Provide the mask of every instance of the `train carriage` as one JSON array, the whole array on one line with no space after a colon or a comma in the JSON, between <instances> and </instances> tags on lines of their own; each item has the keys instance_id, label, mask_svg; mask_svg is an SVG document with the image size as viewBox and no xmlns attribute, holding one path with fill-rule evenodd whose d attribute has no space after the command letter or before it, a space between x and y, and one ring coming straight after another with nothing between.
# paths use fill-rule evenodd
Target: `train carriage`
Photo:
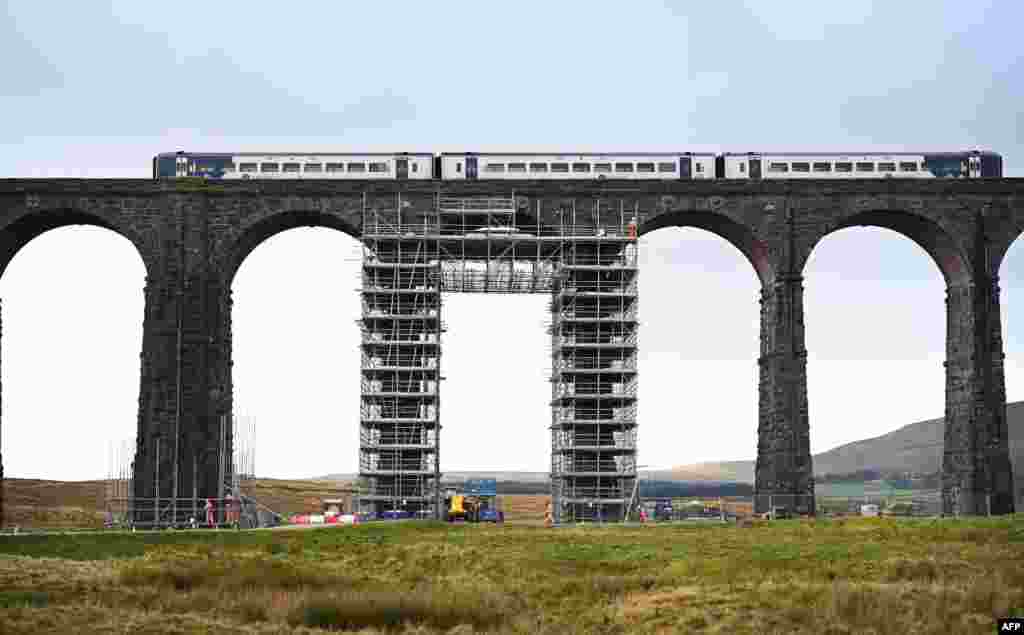
<instances>
[{"instance_id":1,"label":"train carriage","mask_svg":"<svg viewBox=\"0 0 1024 635\"><path fill-rule=\"evenodd\" d=\"M719 155L716 167L717 178L732 179L860 179L885 178L915 179L928 178L997 178L1002 176L1002 159L997 153L973 151L969 152L926 153L775 153L771 152L729 153Z\"/></svg>"},{"instance_id":2,"label":"train carriage","mask_svg":"<svg viewBox=\"0 0 1024 635\"><path fill-rule=\"evenodd\" d=\"M230 180L261 179L286 179L413 180L428 180L433 178L433 155L428 153L200 153L179 152L161 154L154 158L153 170L155 178L196 177Z\"/></svg>"},{"instance_id":3,"label":"train carriage","mask_svg":"<svg viewBox=\"0 0 1024 635\"><path fill-rule=\"evenodd\" d=\"M571 154L495 153L443 153L440 157L440 173L443 180L588 180L611 179L648 180L713 179L715 155L710 153L627 153Z\"/></svg>"}]
</instances>

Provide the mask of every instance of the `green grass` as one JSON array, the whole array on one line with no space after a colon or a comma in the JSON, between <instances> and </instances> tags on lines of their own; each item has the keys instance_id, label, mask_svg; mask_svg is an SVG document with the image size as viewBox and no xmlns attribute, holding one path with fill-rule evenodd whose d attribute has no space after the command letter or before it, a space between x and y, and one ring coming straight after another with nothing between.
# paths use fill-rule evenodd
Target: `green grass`
<instances>
[{"instance_id":1,"label":"green grass","mask_svg":"<svg viewBox=\"0 0 1024 635\"><path fill-rule=\"evenodd\" d=\"M44 607L48 605L49 601L49 597L47 593L38 591L0 591L0 609L8 609L22 607Z\"/></svg>"},{"instance_id":2,"label":"green grass","mask_svg":"<svg viewBox=\"0 0 1024 635\"><path fill-rule=\"evenodd\" d=\"M333 629L428 633L461 632L544 633L767 632L991 632L995 617L1024 613L1024 515L1004 518L943 520L872 518L826 521L779 521L747 527L708 525L558 528L400 523L282 531L206 531L5 537L0 543L0 609L0 631L46 631L48 624L74 624L79 633L108 631L105 615L116 615L157 632L246 632Z\"/></svg>"}]
</instances>

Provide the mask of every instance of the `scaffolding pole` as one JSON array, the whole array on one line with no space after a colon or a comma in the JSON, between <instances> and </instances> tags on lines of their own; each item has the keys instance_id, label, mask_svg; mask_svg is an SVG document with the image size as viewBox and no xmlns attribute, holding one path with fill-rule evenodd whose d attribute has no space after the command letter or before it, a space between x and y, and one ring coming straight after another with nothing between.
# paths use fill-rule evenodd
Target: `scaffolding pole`
<instances>
[{"instance_id":1,"label":"scaffolding pole","mask_svg":"<svg viewBox=\"0 0 1024 635\"><path fill-rule=\"evenodd\" d=\"M636 207L629 211L620 199L617 211L596 197L589 214L579 212L574 200L569 210L560 210L560 218L569 217L569 224L561 223L561 247L551 304L552 367L551 473L552 507L555 523L589 522L627 521L637 482L637 299L637 252L635 222Z\"/></svg>"},{"instance_id":2,"label":"scaffolding pole","mask_svg":"<svg viewBox=\"0 0 1024 635\"><path fill-rule=\"evenodd\" d=\"M433 198L424 201L406 200L398 193L390 203L378 199L371 207L364 194L361 279L360 290L362 300L361 347L359 478L362 485L357 505L360 512L376 517L425 517L438 515L439 451L439 387L440 381L441 281Z\"/></svg>"}]
</instances>

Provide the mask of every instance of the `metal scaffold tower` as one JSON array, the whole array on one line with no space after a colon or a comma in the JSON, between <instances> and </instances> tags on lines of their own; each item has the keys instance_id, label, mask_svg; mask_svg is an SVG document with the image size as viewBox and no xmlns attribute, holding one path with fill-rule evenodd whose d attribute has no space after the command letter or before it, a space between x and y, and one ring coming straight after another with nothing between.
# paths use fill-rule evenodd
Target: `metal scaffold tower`
<instances>
[{"instance_id":1,"label":"metal scaffold tower","mask_svg":"<svg viewBox=\"0 0 1024 635\"><path fill-rule=\"evenodd\" d=\"M570 208L542 209L542 200L508 196L444 196L435 191L432 200L376 200L363 204L362 329L360 473L359 511L377 516L422 517L440 513L440 440L439 405L441 313L441 292L551 294L552 375L551 482L555 522L625 521L635 500L637 436L637 208L598 200L585 212Z\"/></svg>"},{"instance_id":2,"label":"metal scaffold tower","mask_svg":"<svg viewBox=\"0 0 1024 635\"><path fill-rule=\"evenodd\" d=\"M551 480L553 521L560 523L585 521L612 522L627 520L637 475L637 346L638 314L636 210L619 205L619 226L601 224L614 216L614 210L602 209L599 200L590 211L579 214L574 207L563 222L567 226L563 236L551 304L552 366Z\"/></svg>"},{"instance_id":3,"label":"metal scaffold tower","mask_svg":"<svg viewBox=\"0 0 1024 635\"><path fill-rule=\"evenodd\" d=\"M439 513L439 408L441 305L440 264L436 231L429 222L403 222L403 202L399 193L393 207L363 206L362 264L361 381L359 478L360 482L359 511L379 517L389 513L412 517L433 517Z\"/></svg>"}]
</instances>

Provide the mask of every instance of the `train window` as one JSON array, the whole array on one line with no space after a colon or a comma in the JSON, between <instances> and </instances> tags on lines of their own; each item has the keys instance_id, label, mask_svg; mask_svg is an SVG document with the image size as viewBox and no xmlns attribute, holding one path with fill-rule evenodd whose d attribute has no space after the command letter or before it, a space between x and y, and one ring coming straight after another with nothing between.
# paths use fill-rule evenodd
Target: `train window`
<instances>
[{"instance_id":1,"label":"train window","mask_svg":"<svg viewBox=\"0 0 1024 635\"><path fill-rule=\"evenodd\" d=\"M591 171L591 167L589 163L573 163L573 171L580 173L586 173Z\"/></svg>"},{"instance_id":2,"label":"train window","mask_svg":"<svg viewBox=\"0 0 1024 635\"><path fill-rule=\"evenodd\" d=\"M519 172L521 173L526 171L526 163L508 163L508 172Z\"/></svg>"},{"instance_id":3,"label":"train window","mask_svg":"<svg viewBox=\"0 0 1024 635\"><path fill-rule=\"evenodd\" d=\"M531 172L547 172L547 163L530 163L529 166Z\"/></svg>"},{"instance_id":4,"label":"train window","mask_svg":"<svg viewBox=\"0 0 1024 635\"><path fill-rule=\"evenodd\" d=\"M740 163L739 164L739 171L740 173L744 173L746 164L742 162Z\"/></svg>"},{"instance_id":5,"label":"train window","mask_svg":"<svg viewBox=\"0 0 1024 635\"><path fill-rule=\"evenodd\" d=\"M788 163L782 162L773 162L769 164L768 172L784 173L789 171L789 167Z\"/></svg>"},{"instance_id":6,"label":"train window","mask_svg":"<svg viewBox=\"0 0 1024 635\"><path fill-rule=\"evenodd\" d=\"M899 167L901 172L912 172L917 171L917 166L916 162L900 162Z\"/></svg>"},{"instance_id":7,"label":"train window","mask_svg":"<svg viewBox=\"0 0 1024 635\"><path fill-rule=\"evenodd\" d=\"M335 172L344 172L344 163L326 163L326 170L328 173Z\"/></svg>"},{"instance_id":8,"label":"train window","mask_svg":"<svg viewBox=\"0 0 1024 635\"><path fill-rule=\"evenodd\" d=\"M287 173L298 173L300 170L300 163L284 163L283 166L283 171Z\"/></svg>"},{"instance_id":9,"label":"train window","mask_svg":"<svg viewBox=\"0 0 1024 635\"><path fill-rule=\"evenodd\" d=\"M416 162L412 162L411 165L411 171L415 173L418 171L418 163Z\"/></svg>"},{"instance_id":10,"label":"train window","mask_svg":"<svg viewBox=\"0 0 1024 635\"><path fill-rule=\"evenodd\" d=\"M856 165L856 170L860 172L870 172L874 171L874 163L870 162L857 162Z\"/></svg>"},{"instance_id":11,"label":"train window","mask_svg":"<svg viewBox=\"0 0 1024 635\"><path fill-rule=\"evenodd\" d=\"M676 164L673 162L666 162L662 163L658 163L658 172L674 172L676 168Z\"/></svg>"},{"instance_id":12,"label":"train window","mask_svg":"<svg viewBox=\"0 0 1024 635\"><path fill-rule=\"evenodd\" d=\"M322 164L318 163L310 163L304 165L304 171L308 173L313 172L318 172L316 173L322 172Z\"/></svg>"},{"instance_id":13,"label":"train window","mask_svg":"<svg viewBox=\"0 0 1024 635\"><path fill-rule=\"evenodd\" d=\"M704 171L704 167L703 163L699 162L695 163L695 171L698 173L703 173Z\"/></svg>"},{"instance_id":14,"label":"train window","mask_svg":"<svg viewBox=\"0 0 1024 635\"><path fill-rule=\"evenodd\" d=\"M257 167L258 167L256 163L240 163L240 171L244 173L253 173L257 172Z\"/></svg>"},{"instance_id":15,"label":"train window","mask_svg":"<svg viewBox=\"0 0 1024 635\"><path fill-rule=\"evenodd\" d=\"M646 173L653 173L655 170L655 163L637 163L636 168L637 172Z\"/></svg>"},{"instance_id":16,"label":"train window","mask_svg":"<svg viewBox=\"0 0 1024 635\"><path fill-rule=\"evenodd\" d=\"M364 163L358 162L351 162L347 164L347 171L350 173L358 172L361 173L366 171L366 167Z\"/></svg>"},{"instance_id":17,"label":"train window","mask_svg":"<svg viewBox=\"0 0 1024 635\"><path fill-rule=\"evenodd\" d=\"M225 172L235 172L236 170L236 164L234 163L228 163L224 165L224 168Z\"/></svg>"},{"instance_id":18,"label":"train window","mask_svg":"<svg viewBox=\"0 0 1024 635\"><path fill-rule=\"evenodd\" d=\"M505 171L505 165L500 163L489 163L485 165L485 172L500 173Z\"/></svg>"},{"instance_id":19,"label":"train window","mask_svg":"<svg viewBox=\"0 0 1024 635\"><path fill-rule=\"evenodd\" d=\"M594 163L594 172L609 173L612 171L612 167L610 163Z\"/></svg>"},{"instance_id":20,"label":"train window","mask_svg":"<svg viewBox=\"0 0 1024 635\"><path fill-rule=\"evenodd\" d=\"M852 163L848 162L835 162L835 171L841 173L847 173L852 172L853 168Z\"/></svg>"},{"instance_id":21,"label":"train window","mask_svg":"<svg viewBox=\"0 0 1024 635\"><path fill-rule=\"evenodd\" d=\"M926 163L927 162L921 162L920 165L920 170L923 171L928 171L928 169Z\"/></svg>"},{"instance_id":22,"label":"train window","mask_svg":"<svg viewBox=\"0 0 1024 635\"><path fill-rule=\"evenodd\" d=\"M618 162L620 163L615 163L615 172L633 172L634 168L633 163Z\"/></svg>"},{"instance_id":23,"label":"train window","mask_svg":"<svg viewBox=\"0 0 1024 635\"><path fill-rule=\"evenodd\" d=\"M275 173L279 171L279 164L275 163L262 163L260 167L260 171L264 173Z\"/></svg>"},{"instance_id":24,"label":"train window","mask_svg":"<svg viewBox=\"0 0 1024 635\"><path fill-rule=\"evenodd\" d=\"M878 171L883 172L894 172L896 169L895 163L890 162L878 163Z\"/></svg>"},{"instance_id":25,"label":"train window","mask_svg":"<svg viewBox=\"0 0 1024 635\"><path fill-rule=\"evenodd\" d=\"M827 162L814 162L813 165L813 172L832 172L832 167L831 163Z\"/></svg>"},{"instance_id":26,"label":"train window","mask_svg":"<svg viewBox=\"0 0 1024 635\"><path fill-rule=\"evenodd\" d=\"M569 173L569 163L551 163L551 171L557 173Z\"/></svg>"},{"instance_id":27,"label":"train window","mask_svg":"<svg viewBox=\"0 0 1024 635\"><path fill-rule=\"evenodd\" d=\"M807 162L794 162L792 165L793 172L807 173L810 172L810 164Z\"/></svg>"},{"instance_id":28,"label":"train window","mask_svg":"<svg viewBox=\"0 0 1024 635\"><path fill-rule=\"evenodd\" d=\"M372 173L388 173L389 169L388 163L384 162L370 162L369 165L369 171Z\"/></svg>"}]
</instances>

